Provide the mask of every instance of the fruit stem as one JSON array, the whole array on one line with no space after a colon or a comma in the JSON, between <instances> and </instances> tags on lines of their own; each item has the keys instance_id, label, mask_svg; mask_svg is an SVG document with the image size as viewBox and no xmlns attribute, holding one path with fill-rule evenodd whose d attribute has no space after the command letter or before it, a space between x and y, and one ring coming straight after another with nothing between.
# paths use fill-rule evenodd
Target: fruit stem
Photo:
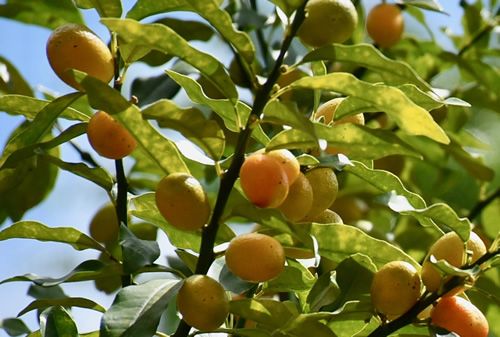
<instances>
[{"instance_id":1,"label":"fruit stem","mask_svg":"<svg viewBox=\"0 0 500 337\"><path fill-rule=\"evenodd\" d=\"M368 337L385 337L407 325L411 324L420 312L421 312L451 290L464 284L465 278L460 276L454 276L444 284L441 291L431 293L427 296L422 296L420 299L411 309L401 316L387 324L381 325L368 335ZM500 254L500 249L495 250L497 251L488 252L482 256L476 261L470 265L463 266L461 269L465 270L478 266L497 255Z\"/></svg>"},{"instance_id":2,"label":"fruit stem","mask_svg":"<svg viewBox=\"0 0 500 337\"><path fill-rule=\"evenodd\" d=\"M261 115L266 104L269 99L273 87L280 75L280 69L287 51L298 29L305 17L305 7L307 0L297 9L295 17L288 32L283 41L280 53L266 82L257 90L253 108L247 121L246 127L240 132L235 149L233 158L230 166L221 179L220 186L215 206L209 223L203 230L199 258L195 270L195 274L206 274L215 257L213 249L220 221L234 184L239 176L239 171L244 161L247 146L251 136L255 123ZM186 337L190 329L189 325L182 320L173 336L174 337Z\"/></svg>"}]
</instances>

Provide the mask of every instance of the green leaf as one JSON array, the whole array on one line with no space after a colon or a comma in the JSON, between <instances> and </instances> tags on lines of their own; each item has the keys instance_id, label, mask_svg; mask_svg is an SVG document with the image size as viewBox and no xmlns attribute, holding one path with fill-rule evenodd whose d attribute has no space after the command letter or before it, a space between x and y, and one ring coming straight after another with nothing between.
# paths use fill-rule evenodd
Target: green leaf
<instances>
[{"instance_id":1,"label":"green leaf","mask_svg":"<svg viewBox=\"0 0 500 337\"><path fill-rule=\"evenodd\" d=\"M419 7L425 9L432 10L440 12L443 12L443 9L437 0L403 0L403 4Z\"/></svg>"},{"instance_id":2,"label":"green leaf","mask_svg":"<svg viewBox=\"0 0 500 337\"><path fill-rule=\"evenodd\" d=\"M33 301L29 305L19 312L18 316L21 316L30 311L35 310L44 309L50 307L56 306L69 307L76 307L89 309L104 313L106 309L92 300L86 298L76 297L70 297L72 298L56 299L42 299Z\"/></svg>"},{"instance_id":3,"label":"green leaf","mask_svg":"<svg viewBox=\"0 0 500 337\"><path fill-rule=\"evenodd\" d=\"M105 111L110 114L126 128L136 140L138 146L138 150L142 152L166 174L173 172L189 172L182 156L174 143L163 135L152 125L147 121L143 120L139 108L126 100L120 93L101 81L94 78L83 73L74 71L75 78L86 90L90 105L96 109Z\"/></svg>"},{"instance_id":4,"label":"green leaf","mask_svg":"<svg viewBox=\"0 0 500 337\"><path fill-rule=\"evenodd\" d=\"M130 336L139 337L149 337L155 335L160 318L168 304L174 297L183 283L175 280L155 279L139 285L132 285L122 289L118 294L109 310L104 314L101 322L100 337L126 337Z\"/></svg>"},{"instance_id":5,"label":"green leaf","mask_svg":"<svg viewBox=\"0 0 500 337\"><path fill-rule=\"evenodd\" d=\"M456 137L450 135L451 142L446 148L461 165L473 176L478 179L485 181L491 181L495 175L495 171L484 163L484 158L471 155L469 152L465 151L461 145Z\"/></svg>"},{"instance_id":6,"label":"green leaf","mask_svg":"<svg viewBox=\"0 0 500 337\"><path fill-rule=\"evenodd\" d=\"M80 231L71 227L55 227L57 228L48 227L41 223L34 221L21 221L15 223L4 229L0 233L0 241L11 239L33 239L48 242L57 242L71 245L75 250L96 249L102 251L106 250L96 241Z\"/></svg>"},{"instance_id":7,"label":"green leaf","mask_svg":"<svg viewBox=\"0 0 500 337\"><path fill-rule=\"evenodd\" d=\"M39 112L52 102L27 96L19 95L5 95L0 97L0 110L12 115L21 115L31 120L35 118ZM91 118L89 116L75 109L68 107L63 110L59 117L70 120L87 121Z\"/></svg>"},{"instance_id":8,"label":"green leaf","mask_svg":"<svg viewBox=\"0 0 500 337\"><path fill-rule=\"evenodd\" d=\"M51 307L43 311L40 315L40 329L42 337L79 337L77 327L75 322L69 313L64 308L60 306Z\"/></svg>"},{"instance_id":9,"label":"green leaf","mask_svg":"<svg viewBox=\"0 0 500 337\"><path fill-rule=\"evenodd\" d=\"M122 13L122 7L121 0L75 0L76 4L79 8L85 9L89 9L94 8L98 11L100 17L120 17Z\"/></svg>"},{"instance_id":10,"label":"green leaf","mask_svg":"<svg viewBox=\"0 0 500 337\"><path fill-rule=\"evenodd\" d=\"M339 263L353 254L359 253L368 256L378 268L391 261L396 260L406 261L410 263L420 270L420 265L410 256L402 250L387 242L373 238L356 227L346 225L334 224L321 224L313 223L311 229L311 233L318 241L320 255L329 258L335 263Z\"/></svg>"},{"instance_id":11,"label":"green leaf","mask_svg":"<svg viewBox=\"0 0 500 337\"><path fill-rule=\"evenodd\" d=\"M138 106L142 107L153 103L161 99L171 99L180 91L180 86L163 72L162 74L152 77L141 77L134 79L131 88L131 94L137 97L139 101Z\"/></svg>"},{"instance_id":12,"label":"green leaf","mask_svg":"<svg viewBox=\"0 0 500 337\"><path fill-rule=\"evenodd\" d=\"M21 319L15 318L8 318L6 319L0 320L0 326L6 331L9 336L18 336L31 333L31 331L28 327Z\"/></svg>"},{"instance_id":13,"label":"green leaf","mask_svg":"<svg viewBox=\"0 0 500 337\"><path fill-rule=\"evenodd\" d=\"M4 163L8 156L14 151L24 147L41 141L45 136L51 130L53 125L61 113L73 102L83 94L81 93L73 93L58 98L47 105L41 110L37 114L34 120L25 128L11 139L5 148L1 158L0 159L0 168Z\"/></svg>"},{"instance_id":14,"label":"green leaf","mask_svg":"<svg viewBox=\"0 0 500 337\"><path fill-rule=\"evenodd\" d=\"M295 10L300 7L300 5L305 1L303 0L269 0L277 6L278 6L289 18Z\"/></svg>"},{"instance_id":15,"label":"green leaf","mask_svg":"<svg viewBox=\"0 0 500 337\"><path fill-rule=\"evenodd\" d=\"M238 94L235 87L223 66L217 59L210 55L194 48L173 30L161 24L143 24L131 19L102 19L102 22L112 31L118 33L120 37L130 44L135 43L139 46L147 47L156 50L174 55L182 59L196 68L205 76L235 105L238 99Z\"/></svg>"},{"instance_id":16,"label":"green leaf","mask_svg":"<svg viewBox=\"0 0 500 337\"><path fill-rule=\"evenodd\" d=\"M360 159L378 159L393 154L399 154L420 157L418 153L399 138L393 133L385 130L375 129L351 123L346 123L334 126L328 126L322 123L314 123L317 138L314 138L309 134L297 129L288 129L279 133L270 141L266 147L269 150L282 148L297 149L313 149L318 148L318 141L326 141L330 147L347 155L351 158Z\"/></svg>"},{"instance_id":17,"label":"green leaf","mask_svg":"<svg viewBox=\"0 0 500 337\"><path fill-rule=\"evenodd\" d=\"M99 260L88 260L81 263L70 272L62 277L54 278L41 276L31 273L20 276L16 276L2 281L1 284L6 283L20 281L25 281L32 282L38 286L51 288L59 285L65 282L73 282L91 280L101 277L105 277L111 275L116 275L117 271L121 276L121 266L113 263L112 268L107 268L106 264ZM55 299L62 299L60 298L52 298ZM66 296L62 297L66 299Z\"/></svg>"},{"instance_id":18,"label":"green leaf","mask_svg":"<svg viewBox=\"0 0 500 337\"><path fill-rule=\"evenodd\" d=\"M335 275L329 272L326 272L317 279L314 285L309 293L307 297L308 311L313 312L318 312L321 308L334 302L340 293L340 289L335 278Z\"/></svg>"},{"instance_id":19,"label":"green leaf","mask_svg":"<svg viewBox=\"0 0 500 337\"><path fill-rule=\"evenodd\" d=\"M173 102L169 100L161 100L153 104L142 111L144 118L157 120L160 127L167 127L179 131L187 138L200 147L208 156L214 160L219 160L224 152L225 140L224 134L218 125L216 121L207 119L199 109L193 107L189 108L181 108Z\"/></svg>"},{"instance_id":20,"label":"green leaf","mask_svg":"<svg viewBox=\"0 0 500 337\"><path fill-rule=\"evenodd\" d=\"M246 59L249 64L254 59L255 49L249 36L245 33L236 30L230 16L225 10L221 9L218 3L213 0L200 1L196 0L180 0L164 2L160 2L153 0L139 0L127 15L128 18L139 20L151 15L173 11L188 11L197 13L213 26L219 32L223 38L235 48L238 54L242 55Z\"/></svg>"},{"instance_id":21,"label":"green leaf","mask_svg":"<svg viewBox=\"0 0 500 337\"><path fill-rule=\"evenodd\" d=\"M364 99L374 106L390 115L402 130L412 135L422 135L444 144L449 143L449 139L445 133L428 112L411 101L402 91L397 88L380 84L373 84L359 80L351 74L347 73L333 73L328 75L313 77L305 77L298 80L286 87L291 89L296 88L319 89L338 92L348 96L355 96Z\"/></svg>"},{"instance_id":22,"label":"green leaf","mask_svg":"<svg viewBox=\"0 0 500 337\"><path fill-rule=\"evenodd\" d=\"M281 125L285 125L304 132L309 136L315 137L316 133L313 123L302 113L299 112L295 103L288 101L281 102L276 100L270 100L264 108L262 122L267 122Z\"/></svg>"},{"instance_id":23,"label":"green leaf","mask_svg":"<svg viewBox=\"0 0 500 337\"><path fill-rule=\"evenodd\" d=\"M34 96L32 89L23 77L15 67L15 66L6 59L0 56L0 92L4 94L17 94L27 96Z\"/></svg>"},{"instance_id":24,"label":"green leaf","mask_svg":"<svg viewBox=\"0 0 500 337\"><path fill-rule=\"evenodd\" d=\"M160 256L160 249L157 241L142 240L137 238L132 232L132 231L122 224L120 226L120 233L119 240L122 247L123 261L123 269L126 274L131 274L137 272L141 267L145 266L152 265L156 259Z\"/></svg>"},{"instance_id":25,"label":"green leaf","mask_svg":"<svg viewBox=\"0 0 500 337\"><path fill-rule=\"evenodd\" d=\"M54 165L55 165L61 169L65 170L92 182L101 187L107 191L111 191L111 190L115 183L113 178L107 170L101 167L92 168L83 163L72 163L66 162L56 157L46 154L41 151L37 150L38 158Z\"/></svg>"},{"instance_id":26,"label":"green leaf","mask_svg":"<svg viewBox=\"0 0 500 337\"><path fill-rule=\"evenodd\" d=\"M281 302L270 299L254 299L244 298L230 301L230 312L239 316L263 325L278 329L284 326L290 318L297 314L296 312L292 312L286 302Z\"/></svg>"},{"instance_id":27,"label":"green leaf","mask_svg":"<svg viewBox=\"0 0 500 337\"><path fill-rule=\"evenodd\" d=\"M271 292L285 292L289 291L296 292L302 292L309 291L313 286L315 281L315 277L307 270L307 268L298 262L293 260L288 260L284 270L278 277L270 281L264 285L263 290Z\"/></svg>"},{"instance_id":28,"label":"green leaf","mask_svg":"<svg viewBox=\"0 0 500 337\"><path fill-rule=\"evenodd\" d=\"M175 81L184 88L190 99L194 103L203 105L208 107L220 116L224 122L225 126L230 130L234 132L239 132L250 115L251 108L241 102L237 102L236 106L227 100L217 100L209 98L203 93L202 88L198 82L187 76L171 71L167 70L167 74ZM267 144L269 140L267 136L259 125L252 131L252 137L254 138L262 144Z\"/></svg>"},{"instance_id":29,"label":"green leaf","mask_svg":"<svg viewBox=\"0 0 500 337\"><path fill-rule=\"evenodd\" d=\"M58 1L50 0L9 0L7 4L0 5L0 16L29 24L33 24L53 29L67 23L73 23L84 24L82 16L71 0L62 0Z\"/></svg>"},{"instance_id":30,"label":"green leaf","mask_svg":"<svg viewBox=\"0 0 500 337\"><path fill-rule=\"evenodd\" d=\"M430 85L426 82L417 74L413 68L406 63L388 58L371 44L359 44L351 45L333 44L313 50L303 57L300 63L310 62L320 60L340 62L353 63L357 65L371 70L378 73L383 79L385 84L395 86L407 84L412 84L425 91L431 91Z\"/></svg>"}]
</instances>

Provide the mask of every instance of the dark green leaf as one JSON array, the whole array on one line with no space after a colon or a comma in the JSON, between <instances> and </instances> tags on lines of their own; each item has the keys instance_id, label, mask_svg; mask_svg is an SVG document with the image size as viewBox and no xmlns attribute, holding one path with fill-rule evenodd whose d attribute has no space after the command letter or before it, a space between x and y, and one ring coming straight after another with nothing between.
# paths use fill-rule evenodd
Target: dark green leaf
<instances>
[{"instance_id":1,"label":"dark green leaf","mask_svg":"<svg viewBox=\"0 0 500 337\"><path fill-rule=\"evenodd\" d=\"M41 223L34 221L20 221L11 225L0 232L0 241L17 238L20 239L33 239L48 242L56 242L68 244L77 250L94 249L105 251L105 249L96 241L80 231L71 227L55 227L57 228L48 227Z\"/></svg>"},{"instance_id":2,"label":"dark green leaf","mask_svg":"<svg viewBox=\"0 0 500 337\"><path fill-rule=\"evenodd\" d=\"M127 227L121 224L120 229L120 235L119 240L122 247L123 261L123 269L126 274L130 274L134 273L144 266L152 265L156 259L160 256L160 248L159 250L158 242L138 239Z\"/></svg>"},{"instance_id":3,"label":"dark green leaf","mask_svg":"<svg viewBox=\"0 0 500 337\"><path fill-rule=\"evenodd\" d=\"M287 265L281 274L276 278L268 282L263 288L265 290L271 292L285 292L289 291L296 292L302 292L309 291L312 287L315 281L315 277L311 274L307 268L298 262L293 260L288 260Z\"/></svg>"},{"instance_id":4,"label":"dark green leaf","mask_svg":"<svg viewBox=\"0 0 500 337\"><path fill-rule=\"evenodd\" d=\"M238 94L235 87L223 66L217 59L210 55L193 48L188 42L181 37L173 30L161 24L143 24L131 19L102 19L103 23L111 30L118 33L127 43L138 43L138 45L168 53L179 57L196 68L214 84L232 103L236 104L238 99Z\"/></svg>"},{"instance_id":5,"label":"dark green leaf","mask_svg":"<svg viewBox=\"0 0 500 337\"><path fill-rule=\"evenodd\" d=\"M44 309L50 307L56 306L69 307L76 307L90 309L95 310L101 312L106 312L105 308L91 300L85 298L77 297L72 298L56 299L46 299L36 300L32 302L20 312L19 312L18 316L21 316L30 311L35 310Z\"/></svg>"},{"instance_id":6,"label":"dark green leaf","mask_svg":"<svg viewBox=\"0 0 500 337\"><path fill-rule=\"evenodd\" d=\"M19 72L6 58L0 57L0 69L2 69L0 79L0 91L4 94L17 94L27 96L34 96L32 89Z\"/></svg>"},{"instance_id":7,"label":"dark green leaf","mask_svg":"<svg viewBox=\"0 0 500 337\"><path fill-rule=\"evenodd\" d=\"M334 302L340 293L340 289L335 278L333 273L326 272L317 279L315 283L307 297L307 302L309 306L309 312L318 312L321 308Z\"/></svg>"},{"instance_id":8,"label":"dark green leaf","mask_svg":"<svg viewBox=\"0 0 500 337\"><path fill-rule=\"evenodd\" d=\"M300 63L322 60L353 63L357 65L379 73L384 80L385 84L395 86L407 84L413 84L419 88L426 91L430 91L431 87L417 74L413 68L406 63L388 58L371 44L361 44L349 45L333 44L312 51L303 58Z\"/></svg>"},{"instance_id":9,"label":"dark green leaf","mask_svg":"<svg viewBox=\"0 0 500 337\"><path fill-rule=\"evenodd\" d=\"M194 107L188 108L181 108L173 102L169 100L160 100L143 110L143 116L147 119L153 119L157 120L160 127L167 127L179 131L187 138L200 147L208 156L214 160L219 160L224 152L225 140L223 131L221 130L216 121L207 119L201 111Z\"/></svg>"},{"instance_id":10,"label":"dark green leaf","mask_svg":"<svg viewBox=\"0 0 500 337\"><path fill-rule=\"evenodd\" d=\"M487 166L484 162L484 158L471 155L471 154L464 150L456 137L450 135L451 142L446 148L453 156L471 175L480 180L487 181L491 181L494 177L495 173L493 169Z\"/></svg>"},{"instance_id":11,"label":"dark green leaf","mask_svg":"<svg viewBox=\"0 0 500 337\"><path fill-rule=\"evenodd\" d=\"M131 94L137 97L139 101L138 104L140 107L148 105L155 102L160 99L171 99L178 93L180 86L168 76L165 74L161 74L154 77L139 77L134 80L131 87Z\"/></svg>"},{"instance_id":12,"label":"dark green leaf","mask_svg":"<svg viewBox=\"0 0 500 337\"><path fill-rule=\"evenodd\" d=\"M9 336L18 336L27 334L31 333L31 331L27 326L21 319L15 318L8 318L0 321L0 324L5 331L6 331Z\"/></svg>"},{"instance_id":13,"label":"dark green leaf","mask_svg":"<svg viewBox=\"0 0 500 337\"><path fill-rule=\"evenodd\" d=\"M412 102L402 91L397 88L380 84L373 84L359 80L351 74L347 73L333 73L328 75L313 77L305 77L298 80L283 89L290 88L299 88L318 89L338 92L348 96L355 96L363 99L367 101L373 106L390 115L402 130L412 135L422 135L444 144L449 143L449 139L445 133L428 112L421 107Z\"/></svg>"},{"instance_id":14,"label":"dark green leaf","mask_svg":"<svg viewBox=\"0 0 500 337\"><path fill-rule=\"evenodd\" d=\"M19 21L24 23L33 24L53 29L67 23L75 23L84 24L82 16L71 0L9 0L7 4L0 5L0 16Z\"/></svg>"},{"instance_id":15,"label":"dark green leaf","mask_svg":"<svg viewBox=\"0 0 500 337\"><path fill-rule=\"evenodd\" d=\"M19 95L5 95L0 97L0 110L12 115L21 115L31 120L35 118L39 112L52 102L27 96ZM75 109L68 107L63 110L59 117L71 120L88 121L91 117Z\"/></svg>"},{"instance_id":16,"label":"dark green leaf","mask_svg":"<svg viewBox=\"0 0 500 337\"><path fill-rule=\"evenodd\" d=\"M100 17L120 17L122 13L122 7L121 0L75 0L77 6L84 9L88 9L95 8L98 12Z\"/></svg>"},{"instance_id":17,"label":"dark green leaf","mask_svg":"<svg viewBox=\"0 0 500 337\"><path fill-rule=\"evenodd\" d=\"M100 337L148 337L152 336L156 333L160 318L168 304L174 297L183 283L175 280L155 279L139 285L133 285L122 289L118 294L109 310L104 314L101 322Z\"/></svg>"},{"instance_id":18,"label":"dark green leaf","mask_svg":"<svg viewBox=\"0 0 500 337\"><path fill-rule=\"evenodd\" d=\"M52 307L45 310L40 314L40 329L42 337L79 337L77 327L75 322L69 313L64 308L60 306L55 306L57 307Z\"/></svg>"}]
</instances>

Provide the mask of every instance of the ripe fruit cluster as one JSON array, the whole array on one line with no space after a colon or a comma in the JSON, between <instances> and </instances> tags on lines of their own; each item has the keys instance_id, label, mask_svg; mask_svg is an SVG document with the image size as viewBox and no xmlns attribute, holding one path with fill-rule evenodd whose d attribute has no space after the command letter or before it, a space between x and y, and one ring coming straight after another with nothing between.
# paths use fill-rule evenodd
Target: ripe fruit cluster
<instances>
[{"instance_id":1,"label":"ripe fruit cluster","mask_svg":"<svg viewBox=\"0 0 500 337\"><path fill-rule=\"evenodd\" d=\"M444 328L463 337L486 337L489 329L488 323L485 317L478 308L464 298L456 296L466 289L462 286L457 287L443 294L440 286L452 277L443 278L428 258L432 255L438 260L445 260L451 265L458 268L473 263L486 253L486 247L478 235L472 232L468 241L464 243L456 232L448 232L437 240L430 248L420 273L411 263L400 261L394 261L386 264L376 272L372 281L370 290L372 302L377 311L390 321L405 313L417 303L424 287L428 293L437 293L440 298L430 312L431 324ZM467 280L473 284L475 280Z\"/></svg>"}]
</instances>

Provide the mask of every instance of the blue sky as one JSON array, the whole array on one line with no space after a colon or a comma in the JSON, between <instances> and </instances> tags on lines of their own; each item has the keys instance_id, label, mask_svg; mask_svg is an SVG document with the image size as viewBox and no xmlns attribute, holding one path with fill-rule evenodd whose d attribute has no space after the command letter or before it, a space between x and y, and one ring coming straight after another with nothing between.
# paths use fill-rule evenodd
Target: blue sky
<instances>
[{"instance_id":1,"label":"blue sky","mask_svg":"<svg viewBox=\"0 0 500 337\"><path fill-rule=\"evenodd\" d=\"M52 31L37 26L27 25L0 18L0 55L15 65L33 87L43 87L55 93L63 94L73 91L58 79L51 70L45 55L45 44ZM60 171L58 181L53 193L39 206L28 212L24 218L41 222L51 226L72 226L86 232L90 220L95 211L107 201L107 195L99 188L66 172ZM56 277L64 275L81 262L88 259L97 258L97 253L89 251L77 252L65 245L39 242L31 240L9 240L0 243L0 280L27 273ZM29 284L22 281L0 285L0 319L14 316L30 302L31 298L25 297ZM457 1L441 1L449 15L427 12L428 22L436 32L440 26L449 26L456 30L461 29L458 20L461 16L461 10L456 6ZM63 286L69 296L87 296L105 307L110 307L112 298L96 291L92 283L80 283ZM81 331L86 332L98 328L100 315L89 310L74 309L73 313ZM7 138L12 131L23 120L0 112L0 144L4 145ZM83 12L87 25L107 41L107 29L99 23L97 14L92 9ZM135 76L154 72L159 73L161 69L152 70L140 64L129 72L129 80ZM79 161L78 156L69 147L62 147L62 156L67 161ZM422 28L408 17L406 33L422 33ZM33 313L23 316L31 328L37 328L36 318ZM102 160L101 164L114 173L112 160ZM78 142L84 149L91 151L84 137L79 137ZM379 2L371 0L362 2L369 8ZM131 7L132 0L125 0L125 10ZM162 246L168 246L166 238L161 236ZM438 33L445 45L450 42ZM4 332L0 330L0 336L5 336Z\"/></svg>"}]
</instances>

